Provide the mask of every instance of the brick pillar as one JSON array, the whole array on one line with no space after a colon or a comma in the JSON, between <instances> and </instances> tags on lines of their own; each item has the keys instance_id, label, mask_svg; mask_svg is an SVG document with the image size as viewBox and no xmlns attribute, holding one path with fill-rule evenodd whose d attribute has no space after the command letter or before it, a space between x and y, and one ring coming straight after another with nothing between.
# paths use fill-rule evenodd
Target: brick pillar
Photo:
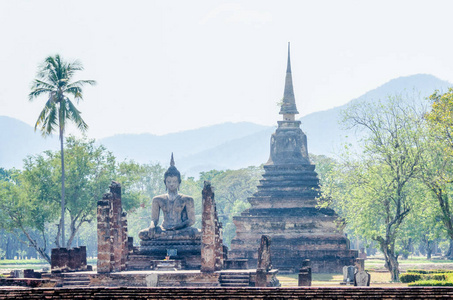
<instances>
[{"instance_id":1,"label":"brick pillar","mask_svg":"<svg viewBox=\"0 0 453 300\"><path fill-rule=\"evenodd\" d=\"M122 241L121 248L122 246L121 263L121 270L126 270L126 265L127 257L129 253L129 240L127 228L127 214L126 212L122 212L121 218L122 234Z\"/></svg>"},{"instance_id":2,"label":"brick pillar","mask_svg":"<svg viewBox=\"0 0 453 300\"><path fill-rule=\"evenodd\" d=\"M101 273L122 271L126 269L126 263L128 251L127 223L126 214L122 211L121 194L121 185L114 181L112 181L109 193L104 194L103 199L98 202L98 212L97 216L98 222L98 272Z\"/></svg>"},{"instance_id":3,"label":"brick pillar","mask_svg":"<svg viewBox=\"0 0 453 300\"><path fill-rule=\"evenodd\" d=\"M201 252L201 272L212 272L216 271L216 232L214 198L214 194L211 188L211 182L205 181L204 186L202 193L202 229Z\"/></svg>"},{"instance_id":4,"label":"brick pillar","mask_svg":"<svg viewBox=\"0 0 453 300\"><path fill-rule=\"evenodd\" d=\"M262 235L261 238L260 246L258 250L258 256L257 269L262 269L266 271L268 271L272 269L271 256L270 245L271 247L271 239L270 237L266 235Z\"/></svg>"},{"instance_id":5,"label":"brick pillar","mask_svg":"<svg viewBox=\"0 0 453 300\"><path fill-rule=\"evenodd\" d=\"M258 259L256 273L256 278L255 287L264 287L268 286L267 278L268 273L272 268L270 251L271 239L268 235L262 235L261 237L260 246L258 250Z\"/></svg>"},{"instance_id":6,"label":"brick pillar","mask_svg":"<svg viewBox=\"0 0 453 300\"><path fill-rule=\"evenodd\" d=\"M219 270L223 269L224 261L223 237L222 226L218 219L218 214L217 214L215 202L214 203L214 207L215 229L215 258L216 256L215 265L215 270Z\"/></svg>"},{"instance_id":7,"label":"brick pillar","mask_svg":"<svg viewBox=\"0 0 453 300\"><path fill-rule=\"evenodd\" d=\"M108 193L103 195L103 199L98 201L97 212L97 230L98 242L97 265L97 273L108 273L112 271L110 264L112 250L110 220L110 203L109 198L112 194Z\"/></svg>"},{"instance_id":8,"label":"brick pillar","mask_svg":"<svg viewBox=\"0 0 453 300\"><path fill-rule=\"evenodd\" d=\"M124 229L123 224L122 205L121 200L121 185L113 180L110 186L111 202L111 224L112 232L111 230L113 245L113 252L112 271L116 272L124 270L122 267L122 261L123 263L123 268L125 262L123 257L124 252L123 247L124 242L123 239L124 238L123 233Z\"/></svg>"}]
</instances>

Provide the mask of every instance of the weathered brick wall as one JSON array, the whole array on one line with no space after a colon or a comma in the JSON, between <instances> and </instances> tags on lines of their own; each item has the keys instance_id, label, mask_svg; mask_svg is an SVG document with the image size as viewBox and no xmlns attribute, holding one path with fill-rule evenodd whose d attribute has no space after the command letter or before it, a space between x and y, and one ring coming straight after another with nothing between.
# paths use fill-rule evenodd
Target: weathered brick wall
<instances>
[{"instance_id":1,"label":"weathered brick wall","mask_svg":"<svg viewBox=\"0 0 453 300\"><path fill-rule=\"evenodd\" d=\"M202 192L203 199L202 200L202 234L201 257L201 272L211 272L221 270L223 267L223 243L221 229L221 225L218 218L214 196L214 192L212 190L211 185L208 181L204 181L204 188Z\"/></svg>"},{"instance_id":2,"label":"weathered brick wall","mask_svg":"<svg viewBox=\"0 0 453 300\"><path fill-rule=\"evenodd\" d=\"M76 247L72 249L62 248L56 248L52 249L51 256L51 266L52 272L69 271L82 271L87 269L86 248L85 246L79 246L81 247Z\"/></svg>"},{"instance_id":3,"label":"weathered brick wall","mask_svg":"<svg viewBox=\"0 0 453 300\"><path fill-rule=\"evenodd\" d=\"M322 288L318 287L312 288L305 287L293 288L205 288L201 287L193 288L138 288L128 287L104 288L95 287L91 288L61 288L53 289L47 288L12 290L0 289L0 299L71 299L75 298L84 299L193 299L302 299L413 299L451 299L453 296L453 289L448 287L415 287L411 288L403 287L396 288L350 287L332 287Z\"/></svg>"},{"instance_id":4,"label":"weathered brick wall","mask_svg":"<svg viewBox=\"0 0 453 300\"><path fill-rule=\"evenodd\" d=\"M98 225L98 256L97 269L99 273L105 273L122 271L126 269L126 262L129 249L128 248L127 223L126 214L122 211L121 194L121 186L119 183L112 181L109 193L104 194L103 199L98 202L97 217Z\"/></svg>"},{"instance_id":5,"label":"weathered brick wall","mask_svg":"<svg viewBox=\"0 0 453 300\"><path fill-rule=\"evenodd\" d=\"M90 275L90 286L97 286L116 287L120 286L135 287L215 287L219 286L219 273L215 272L209 273L195 272L190 271L186 272L169 272L137 273L130 273L94 274Z\"/></svg>"},{"instance_id":6,"label":"weathered brick wall","mask_svg":"<svg viewBox=\"0 0 453 300\"><path fill-rule=\"evenodd\" d=\"M110 202L108 198L108 194L105 194L102 200L98 201L97 212L97 230L98 242L97 265L97 271L100 273L105 273L111 271L110 263L111 259L111 255L113 251L113 245L111 241L110 224Z\"/></svg>"}]
</instances>

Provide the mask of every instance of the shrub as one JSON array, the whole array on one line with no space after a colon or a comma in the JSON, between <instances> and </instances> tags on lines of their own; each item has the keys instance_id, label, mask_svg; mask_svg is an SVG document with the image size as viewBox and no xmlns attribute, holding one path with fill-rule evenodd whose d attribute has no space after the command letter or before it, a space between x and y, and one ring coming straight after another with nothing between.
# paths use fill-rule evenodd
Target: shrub
<instances>
[{"instance_id":1,"label":"shrub","mask_svg":"<svg viewBox=\"0 0 453 300\"><path fill-rule=\"evenodd\" d=\"M414 282L420 280L424 279L423 278L422 274L414 273L405 273L400 275L400 281L403 283L409 283Z\"/></svg>"},{"instance_id":2,"label":"shrub","mask_svg":"<svg viewBox=\"0 0 453 300\"><path fill-rule=\"evenodd\" d=\"M419 281L413 282L408 284L408 286L453 286L453 282L446 281L430 280L422 280L424 281Z\"/></svg>"},{"instance_id":3,"label":"shrub","mask_svg":"<svg viewBox=\"0 0 453 300\"><path fill-rule=\"evenodd\" d=\"M428 280L445 281L448 279L447 274L443 273L439 273L437 274L428 274L425 276L424 277L423 275L424 279Z\"/></svg>"},{"instance_id":4,"label":"shrub","mask_svg":"<svg viewBox=\"0 0 453 300\"><path fill-rule=\"evenodd\" d=\"M400 279L402 283L409 283L419 281L435 280L436 281L452 281L453 274L451 273L445 273L427 274L409 273L405 273L400 275Z\"/></svg>"},{"instance_id":5,"label":"shrub","mask_svg":"<svg viewBox=\"0 0 453 300\"><path fill-rule=\"evenodd\" d=\"M446 270L438 269L430 270L412 269L408 269L407 272L408 273L426 274L443 273L453 273L453 270Z\"/></svg>"}]
</instances>

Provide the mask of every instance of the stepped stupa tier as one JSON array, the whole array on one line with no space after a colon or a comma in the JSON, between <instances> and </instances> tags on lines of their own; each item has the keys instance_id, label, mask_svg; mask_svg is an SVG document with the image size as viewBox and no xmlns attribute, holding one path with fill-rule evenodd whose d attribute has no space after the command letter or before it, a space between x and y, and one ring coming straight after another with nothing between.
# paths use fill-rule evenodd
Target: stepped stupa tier
<instances>
[{"instance_id":1,"label":"stepped stupa tier","mask_svg":"<svg viewBox=\"0 0 453 300\"><path fill-rule=\"evenodd\" d=\"M272 241L271 252L272 267L285 271L293 272L298 271L304 259L311 259L313 272L342 272L343 266L353 264L358 255L357 250L350 250L348 240L338 226L336 213L331 209L318 208L316 199L319 195L319 182L315 167L309 160L306 136L300 128L301 122L294 119L297 112L292 82L289 48L288 44L288 60L284 94L280 112L283 116L283 120L278 122L278 127L271 138L270 157L264 168L265 172L256 193L247 199L252 206L233 219L236 226L236 237L232 240L228 258L236 259L245 258L249 260L249 267L255 267L257 262L257 251L262 234L270 236Z\"/></svg>"}]
</instances>

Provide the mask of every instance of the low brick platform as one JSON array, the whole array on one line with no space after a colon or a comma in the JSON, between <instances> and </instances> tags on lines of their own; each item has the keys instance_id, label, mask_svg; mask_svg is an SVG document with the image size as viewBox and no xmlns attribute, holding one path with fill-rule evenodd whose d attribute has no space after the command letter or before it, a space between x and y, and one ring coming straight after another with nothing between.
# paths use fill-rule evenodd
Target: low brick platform
<instances>
[{"instance_id":1,"label":"low brick platform","mask_svg":"<svg viewBox=\"0 0 453 300\"><path fill-rule=\"evenodd\" d=\"M115 288L94 288L59 288L51 289L45 288L10 290L0 290L0 299L71 299L75 298L86 299L122 299L126 298L131 299L254 299L258 298L275 299L391 299L451 299L453 296L453 288L447 287L424 287L402 288L345 287L333 288L304 287L296 288L123 288L119 287Z\"/></svg>"},{"instance_id":2,"label":"low brick platform","mask_svg":"<svg viewBox=\"0 0 453 300\"><path fill-rule=\"evenodd\" d=\"M135 287L205 287L216 287L220 286L218 272L206 273L202 273L199 271L193 271L187 270L185 271L125 271L116 273L104 274L90 274L90 286L116 287L120 286Z\"/></svg>"},{"instance_id":3,"label":"low brick platform","mask_svg":"<svg viewBox=\"0 0 453 300\"><path fill-rule=\"evenodd\" d=\"M39 287L45 285L50 286L48 285L54 286L56 282L52 282L52 280L46 279L26 278L0 278L0 289L5 286L13 286L34 287Z\"/></svg>"}]
</instances>

